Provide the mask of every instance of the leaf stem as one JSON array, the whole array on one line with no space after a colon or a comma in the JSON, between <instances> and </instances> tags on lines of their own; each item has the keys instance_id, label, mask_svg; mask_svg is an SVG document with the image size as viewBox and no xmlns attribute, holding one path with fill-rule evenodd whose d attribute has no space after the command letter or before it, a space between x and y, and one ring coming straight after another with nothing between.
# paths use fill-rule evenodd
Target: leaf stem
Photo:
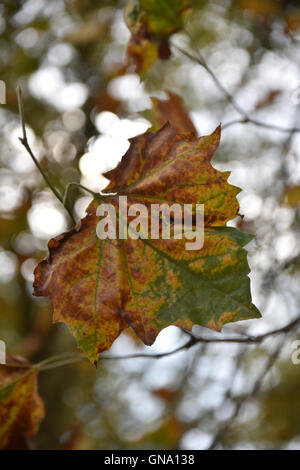
<instances>
[{"instance_id":1,"label":"leaf stem","mask_svg":"<svg viewBox=\"0 0 300 470\"><path fill-rule=\"evenodd\" d=\"M67 208L69 196L70 192L73 187L77 187L82 189L88 192L95 198L99 197L98 194L88 188L84 186L79 183L75 182L71 182L67 185L63 199L63 205Z\"/></svg>"},{"instance_id":2,"label":"leaf stem","mask_svg":"<svg viewBox=\"0 0 300 470\"><path fill-rule=\"evenodd\" d=\"M41 167L30 146L28 140L26 130L24 114L24 109L22 99L22 91L20 86L18 86L17 89L18 104L22 131L23 136L18 138L32 159L37 168L48 186L51 190L57 199L63 204L63 197L58 191L52 184L47 176ZM75 220L71 212L66 208L73 223L76 224Z\"/></svg>"}]
</instances>

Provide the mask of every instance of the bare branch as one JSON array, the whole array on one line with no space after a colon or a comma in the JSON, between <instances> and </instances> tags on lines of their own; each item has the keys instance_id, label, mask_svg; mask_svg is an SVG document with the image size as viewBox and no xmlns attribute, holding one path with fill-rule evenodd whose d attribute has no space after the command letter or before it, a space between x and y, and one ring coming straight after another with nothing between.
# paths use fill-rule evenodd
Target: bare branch
<instances>
[{"instance_id":1,"label":"bare branch","mask_svg":"<svg viewBox=\"0 0 300 470\"><path fill-rule=\"evenodd\" d=\"M236 401L234 410L232 414L228 420L219 428L208 449L206 450L212 450L216 448L225 433L230 427L238 416L243 405L250 399L255 397L261 388L265 377L272 367L278 358L283 346L284 342L282 340L269 357L265 365L265 366L255 381L251 390L249 393L240 398Z\"/></svg>"},{"instance_id":2,"label":"bare branch","mask_svg":"<svg viewBox=\"0 0 300 470\"><path fill-rule=\"evenodd\" d=\"M141 353L135 353L127 355L101 355L99 360L126 360L139 358L154 359L158 359L170 356L182 351L190 349L193 346L199 343L205 344L212 343L219 343L258 344L270 337L280 334L286 334L293 330L300 322L300 316L299 316L283 327L275 329L263 334L255 336L231 337L226 338L202 337L195 336L193 333L184 330L190 337L190 339L182 345L175 349L167 352L153 354ZM32 366L42 371L70 364L87 359L85 355L81 353L75 353L71 352L50 357ZM15 365L11 363L10 367L15 367Z\"/></svg>"},{"instance_id":3,"label":"bare branch","mask_svg":"<svg viewBox=\"0 0 300 470\"><path fill-rule=\"evenodd\" d=\"M224 124L222 127L223 130L233 125L238 124L245 124L249 123L266 129L273 130L286 133L300 133L300 128L284 128L280 126L268 123L263 122L253 118L238 104L234 98L226 89L223 85L210 67L207 63L202 55L197 51L197 56L184 49L177 45L173 43L173 47L188 58L194 62L201 66L206 70L213 80L218 88L224 95L228 101L233 107L242 117L242 119L237 119Z\"/></svg>"},{"instance_id":4,"label":"bare branch","mask_svg":"<svg viewBox=\"0 0 300 470\"><path fill-rule=\"evenodd\" d=\"M260 335L254 336L229 337L225 338L205 337L200 337L195 335L191 332L186 330L184 331L188 334L194 339L195 343L242 343L247 344L260 343L266 339L272 336L289 332L299 324L300 324L300 315L286 325L282 327L275 329Z\"/></svg>"},{"instance_id":5,"label":"bare branch","mask_svg":"<svg viewBox=\"0 0 300 470\"><path fill-rule=\"evenodd\" d=\"M20 118L23 136L19 138L20 141L32 159L37 168L45 181L47 185L51 190L55 197L63 204L64 202L62 196L52 184L47 176L41 167L30 146L27 137L25 122L24 113L24 109L22 99L22 91L20 86L18 86L17 89L18 102ZM66 208L73 223L75 224L75 220L71 212Z\"/></svg>"},{"instance_id":6,"label":"bare branch","mask_svg":"<svg viewBox=\"0 0 300 470\"><path fill-rule=\"evenodd\" d=\"M222 125L222 130L237 124L250 124L268 129L286 133L290 133L292 134L300 132L300 129L296 127L292 128L283 128L279 126L267 123L247 117L247 118L242 119L238 119L230 121Z\"/></svg>"},{"instance_id":7,"label":"bare branch","mask_svg":"<svg viewBox=\"0 0 300 470\"><path fill-rule=\"evenodd\" d=\"M191 60L204 68L209 74L219 89L236 110L241 115L248 119L247 113L240 107L231 94L227 91L218 78L206 62L203 56L198 52L196 56L185 50L179 46L173 43L173 47Z\"/></svg>"}]
</instances>

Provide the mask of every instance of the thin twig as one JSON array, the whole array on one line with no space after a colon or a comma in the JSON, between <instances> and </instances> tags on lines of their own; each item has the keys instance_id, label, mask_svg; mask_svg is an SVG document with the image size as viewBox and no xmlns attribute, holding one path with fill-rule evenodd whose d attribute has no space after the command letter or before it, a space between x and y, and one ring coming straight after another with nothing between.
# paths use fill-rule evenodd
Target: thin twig
<instances>
[{"instance_id":1,"label":"thin twig","mask_svg":"<svg viewBox=\"0 0 300 470\"><path fill-rule=\"evenodd\" d=\"M102 360L127 360L139 358L154 359L158 359L170 356L182 351L186 350L199 343L232 343L257 344L272 336L289 332L297 326L300 322L300 317L297 317L285 326L275 329L263 334L255 336L237 337L219 338L199 337L192 334L191 332L185 331L190 336L189 340L177 348L167 352L154 354L140 353L135 353L127 355L101 355L99 359ZM50 357L38 363L34 364L31 368L42 370L46 370L87 359L83 353L75 353L71 352ZM21 367L17 364L7 364L11 367Z\"/></svg>"},{"instance_id":2,"label":"thin twig","mask_svg":"<svg viewBox=\"0 0 300 470\"><path fill-rule=\"evenodd\" d=\"M115 356L108 356L110 355L100 357L100 360L125 360L129 359L140 358L157 359L167 357L182 351L189 348L197 343L192 337L190 340L185 343L181 346L173 350L163 353L150 354L142 353L136 353L124 356L125 355Z\"/></svg>"},{"instance_id":3,"label":"thin twig","mask_svg":"<svg viewBox=\"0 0 300 470\"><path fill-rule=\"evenodd\" d=\"M18 138L32 159L46 183L53 193L58 200L63 204L63 197L52 184L47 176L41 167L30 146L27 137L25 121L24 113L24 109L22 99L22 91L20 86L18 86L17 89L18 102L20 118L23 136ZM74 224L76 223L74 218L71 212L66 208L69 214L71 219Z\"/></svg>"},{"instance_id":4,"label":"thin twig","mask_svg":"<svg viewBox=\"0 0 300 470\"><path fill-rule=\"evenodd\" d=\"M253 118L239 105L231 94L227 90L223 85L210 67L207 63L202 55L197 51L197 56L184 49L177 45L173 43L173 47L181 53L191 60L204 68L212 78L216 85L236 111L242 116L242 119L236 119L224 124L221 129L225 129L236 124L244 124L248 123L271 130L275 130L280 132L295 133L300 133L300 128L286 128L273 124L264 122Z\"/></svg>"},{"instance_id":5,"label":"thin twig","mask_svg":"<svg viewBox=\"0 0 300 470\"><path fill-rule=\"evenodd\" d=\"M209 74L219 89L236 110L240 114L246 118L248 118L247 114L238 104L233 97L225 88L213 71L206 62L203 56L197 51L197 57L188 51L185 50L179 46L173 43L173 47L191 60L204 68Z\"/></svg>"},{"instance_id":6,"label":"thin twig","mask_svg":"<svg viewBox=\"0 0 300 470\"><path fill-rule=\"evenodd\" d=\"M141 353L137 353L126 355L104 355L100 356L100 360L125 360L139 358L157 359L169 356L177 353L185 349L189 349L193 344L194 346L195 342L192 338L181 346L171 351L164 353L151 354ZM51 357L53 358L48 358L44 361L42 363L38 363L35 367L42 371L51 369L74 363L82 360L86 360L86 356L83 354L71 354L64 354Z\"/></svg>"},{"instance_id":7,"label":"thin twig","mask_svg":"<svg viewBox=\"0 0 300 470\"><path fill-rule=\"evenodd\" d=\"M249 393L240 398L236 401L234 411L230 417L218 430L210 445L207 450L212 450L216 448L219 443L226 432L230 427L234 421L238 416L243 405L250 399L255 397L261 388L265 377L272 367L278 358L283 346L284 342L282 340L269 357L265 365L265 366L255 381L251 390Z\"/></svg>"},{"instance_id":8,"label":"thin twig","mask_svg":"<svg viewBox=\"0 0 300 470\"><path fill-rule=\"evenodd\" d=\"M287 333L297 326L300 322L300 316L299 316L284 326L259 335L253 336L231 337L223 338L205 337L201 337L197 336L192 333L187 331L188 334L193 338L196 343L242 343L247 344L260 343L269 337L274 336L280 334Z\"/></svg>"}]
</instances>

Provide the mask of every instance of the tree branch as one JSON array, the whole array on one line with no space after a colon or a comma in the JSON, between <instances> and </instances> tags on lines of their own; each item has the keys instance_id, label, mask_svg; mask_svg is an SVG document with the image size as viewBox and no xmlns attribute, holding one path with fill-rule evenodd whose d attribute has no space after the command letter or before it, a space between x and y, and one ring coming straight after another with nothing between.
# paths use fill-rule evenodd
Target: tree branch
<instances>
[{"instance_id":1,"label":"tree branch","mask_svg":"<svg viewBox=\"0 0 300 470\"><path fill-rule=\"evenodd\" d=\"M266 339L272 336L289 332L299 324L300 324L300 315L286 325L282 327L275 329L263 334L255 336L230 337L225 338L201 337L197 336L190 332L186 331L195 341L197 343L201 342L202 343L242 343L246 344L261 343Z\"/></svg>"},{"instance_id":2,"label":"tree branch","mask_svg":"<svg viewBox=\"0 0 300 470\"><path fill-rule=\"evenodd\" d=\"M269 337L290 332L300 323L300 316L299 316L283 327L275 329L263 334L254 336L219 338L200 337L193 335L193 333L184 330L190 337L190 339L182 345L175 349L167 352L154 354L140 353L135 353L127 355L104 355L100 356L100 360L127 360L139 358L154 359L158 359L170 356L182 351L189 349L193 346L200 343L206 344L211 343L216 343L259 344ZM43 371L71 364L88 358L82 353L75 353L71 352L49 357L42 361L31 366L33 368ZM10 367L22 367L18 364L6 364ZM24 368L28 369L28 364Z\"/></svg>"},{"instance_id":3,"label":"tree branch","mask_svg":"<svg viewBox=\"0 0 300 470\"><path fill-rule=\"evenodd\" d=\"M178 51L185 56L205 69L211 77L220 91L222 92L228 101L233 107L242 117L242 119L236 119L224 124L221 129L225 129L236 124L244 124L248 123L271 130L275 130L280 132L289 133L300 133L300 128L284 128L280 126L263 122L253 118L239 105L231 94L227 90L223 85L210 67L207 63L202 55L198 51L196 56L188 51L173 43L172 46Z\"/></svg>"},{"instance_id":4,"label":"tree branch","mask_svg":"<svg viewBox=\"0 0 300 470\"><path fill-rule=\"evenodd\" d=\"M223 436L233 423L238 416L243 405L250 399L255 397L261 388L265 377L272 367L278 358L283 346L284 342L280 342L266 362L265 366L255 381L251 390L249 393L240 398L236 401L234 410L232 414L228 420L220 427L207 450L211 450L215 449L221 440Z\"/></svg>"},{"instance_id":5,"label":"tree branch","mask_svg":"<svg viewBox=\"0 0 300 470\"><path fill-rule=\"evenodd\" d=\"M32 159L37 168L48 186L56 198L63 204L64 204L62 196L52 184L49 179L41 167L30 146L27 137L26 128L25 124L24 111L22 99L22 92L21 87L18 86L17 89L18 102L20 118L23 136L18 138ZM76 223L71 211L66 207L66 209L71 219L74 224Z\"/></svg>"}]
</instances>

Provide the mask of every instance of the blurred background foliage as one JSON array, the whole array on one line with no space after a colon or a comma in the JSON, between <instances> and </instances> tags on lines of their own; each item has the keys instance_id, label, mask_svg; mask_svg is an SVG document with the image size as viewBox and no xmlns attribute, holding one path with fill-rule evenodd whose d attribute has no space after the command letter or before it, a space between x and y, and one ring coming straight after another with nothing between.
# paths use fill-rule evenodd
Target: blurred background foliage
<instances>
[{"instance_id":1,"label":"blurred background foliage","mask_svg":"<svg viewBox=\"0 0 300 470\"><path fill-rule=\"evenodd\" d=\"M240 117L204 69L173 49L170 60L157 60L141 81L132 68L124 67L125 48L130 34L123 19L123 12L127 2L119 0L2 0L0 6L0 79L6 83L6 102L0 108L0 339L5 340L8 353L22 355L34 362L77 347L64 324L51 325L51 306L47 300L32 297L33 268L46 252L47 240L71 226L68 216L55 200L18 140L21 133L17 108L16 86L22 86L29 140L43 168L55 186L62 192L69 181L78 181L94 190L100 190L107 182L101 173L115 166L128 147L128 138L145 131L150 125L150 96L164 97L163 90L171 90L183 98L200 135L213 131L220 121L225 124ZM218 439L218 447L238 449L300 448L300 367L291 363L291 343L298 338L296 330L283 337L270 338L260 346L218 344L200 345L164 359L102 360L96 370L85 362L40 373L40 392L46 403L46 417L37 436L37 447L43 449L203 449L208 447L216 432L231 415L235 402L249 390L278 341L282 341L279 357L265 378L261 390L246 401L238 416ZM264 318L225 327L223 332L257 334L284 325L300 313L299 205L300 201L300 133L265 129L248 123L224 127L221 145L212 163L220 169L233 171L229 181L243 189L239 199L244 218L237 218L230 224L257 236L248 246L253 298ZM192 39L179 31L170 41L190 51L200 50L217 77L240 105L254 118L286 128L300 127L300 8L298 0L192 0L192 13L186 18L185 27ZM168 351L183 343L184 333L171 326L161 333L152 348L143 347L132 332L125 332L114 344L111 352L119 354ZM91 198L74 189L70 203L78 220L83 214ZM194 333L212 335L198 326Z\"/></svg>"}]
</instances>

